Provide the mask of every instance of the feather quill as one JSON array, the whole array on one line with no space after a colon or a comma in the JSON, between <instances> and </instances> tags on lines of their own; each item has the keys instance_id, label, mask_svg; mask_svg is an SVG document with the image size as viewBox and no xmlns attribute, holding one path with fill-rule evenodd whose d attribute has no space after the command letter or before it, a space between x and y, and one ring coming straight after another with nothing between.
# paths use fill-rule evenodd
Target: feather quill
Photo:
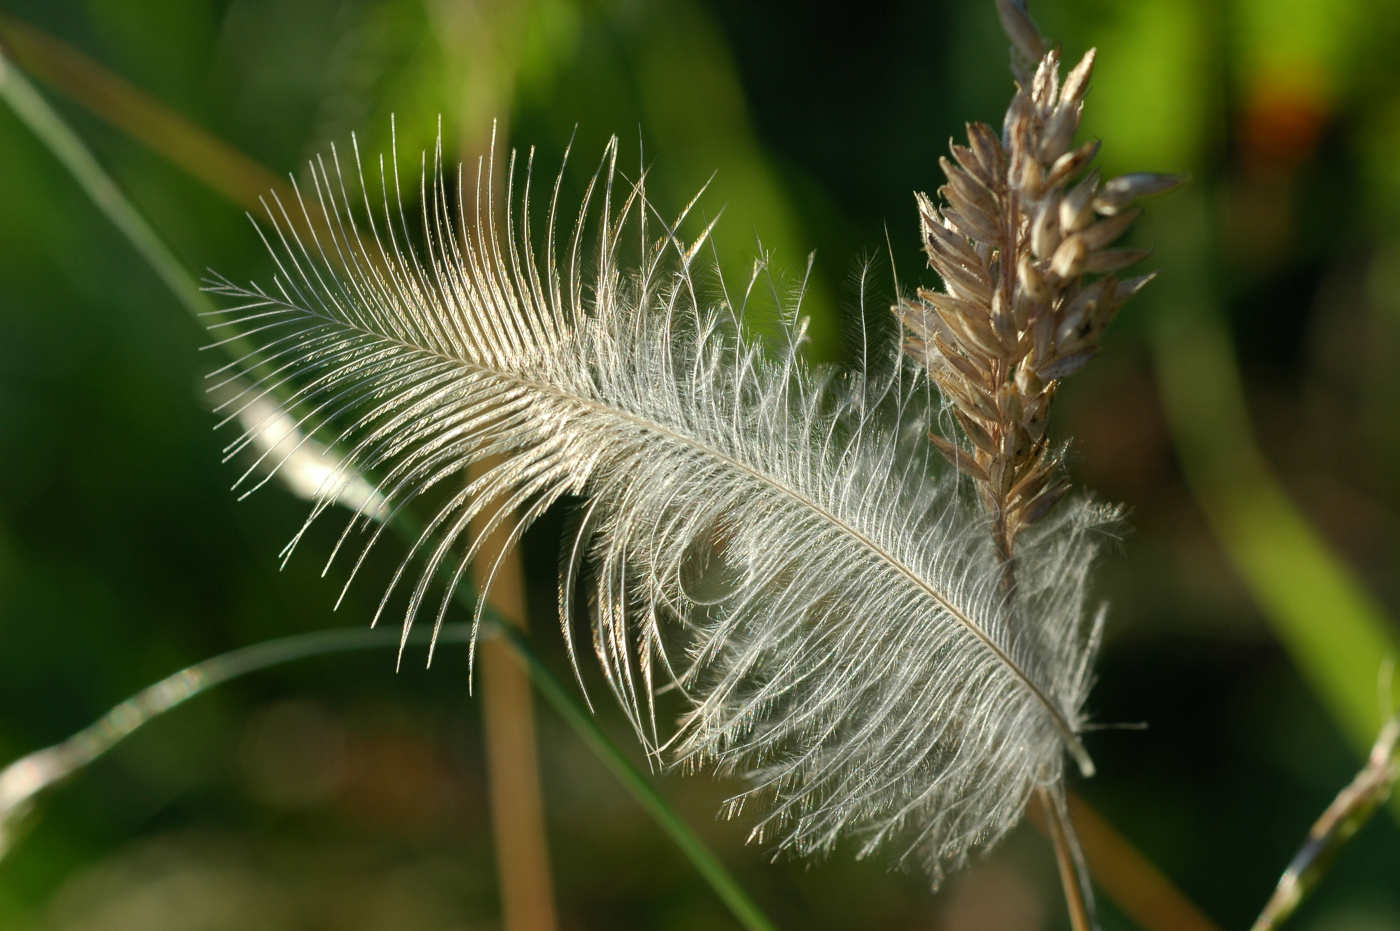
<instances>
[{"instance_id":1,"label":"feather quill","mask_svg":"<svg viewBox=\"0 0 1400 931\"><path fill-rule=\"evenodd\" d=\"M742 294L703 285L708 226L687 243L680 234L689 212L663 223L639 182L620 181L613 140L566 239L561 239L556 179L540 245L531 227L530 158L525 161L520 209L514 211L517 161L511 156L503 228L498 230L491 163L478 167L474 189L445 175L440 148L424 165L412 222L393 159L380 159L378 192L371 192L357 148L352 172L342 172L337 154L311 165L312 191L289 204L271 200L264 238L278 268L270 289L213 279L208 288L230 301L212 326L257 339L262 351L214 373L215 388L243 387L223 408L230 422L275 399L275 415L310 437L317 426L343 452L304 526L324 513L354 474L372 475L379 509L396 512L430 491L434 512L379 603L383 614L396 588L407 588L404 633L428 606L431 577L444 564L459 578L476 552L466 529L475 517L492 527L514 511L522 528L566 494L584 498L578 534L566 542L560 580L561 623L571 646L576 588L588 592L594 645L607 682L651 753L745 780L729 811L762 802L754 837L802 855L824 854L849 837L863 856L892 841L936 883L1015 824L1036 787L1059 786L1067 752L1087 774L1093 767L1078 738L1099 625L1083 609L1097 526L1112 515L1084 501L1067 506L1027 534L1017 550L1019 586L1007 594L985 517L925 436L937 415L926 376L886 346L885 365L853 373L811 368L801 358L803 325L794 308L776 348L747 337L742 323L764 273L760 266ZM366 553L383 529L366 507L348 523L336 552L354 539ZM265 461L246 472L239 487L255 488L278 463ZM247 424L228 455L254 445L261 427ZM684 710L673 724L658 704L678 692ZM490 456L496 465L467 482L467 465ZM442 624L451 591L439 600L433 623ZM329 230L300 240L294 229Z\"/></svg>"}]
</instances>

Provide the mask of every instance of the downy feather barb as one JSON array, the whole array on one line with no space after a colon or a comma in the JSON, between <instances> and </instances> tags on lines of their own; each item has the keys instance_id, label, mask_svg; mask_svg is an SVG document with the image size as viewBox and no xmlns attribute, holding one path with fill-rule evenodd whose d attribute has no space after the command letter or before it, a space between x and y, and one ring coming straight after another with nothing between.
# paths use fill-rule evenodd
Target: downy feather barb
<instances>
[{"instance_id":1,"label":"downy feather barb","mask_svg":"<svg viewBox=\"0 0 1400 931\"><path fill-rule=\"evenodd\" d=\"M272 199L264 236L278 268L270 289L213 279L208 288L230 301L212 328L255 339L261 352L214 373L215 388L241 387L223 407L229 422L268 400L308 438L317 433L338 452L305 527L335 503L342 485L370 475L378 505L351 518L334 551L358 545L357 569L384 528L376 519L421 498L432 514L383 596L376 619L405 588L404 632L428 605L432 577L445 565L459 578L475 554L468 524L493 528L516 513L519 531L562 496L582 496L580 531L564 545L560 618L571 645L576 588L588 592L594 646L607 681L650 752L745 780L729 809L765 803L754 836L803 855L822 854L849 836L864 855L893 839L938 882L976 846L992 843L1017 821L1032 791L1060 783L1066 749L1086 773L1093 769L1078 739L1099 625L1082 608L1101 510L1075 502L1027 533L1017 552L1019 585L1007 594L980 507L925 436L935 415L925 375L888 347L880 374L810 368L801 357L803 322L793 314L776 349L744 334L765 270L732 295L706 256L707 225L688 243L680 232L694 206L664 223L638 182L620 181L613 140L568 235L560 237L560 181L554 182L541 247L531 226L531 155L524 160L520 205L497 227L491 160L478 167L474 188L445 174L441 149L423 161L416 206L410 208L393 159L380 159L378 191L366 183L358 147L346 173L336 153L311 165L312 190L290 205ZM226 449L230 457L259 448L245 416L245 432ZM251 465L239 487L255 488L278 462ZM517 159L511 155L504 203L515 202ZM490 458L491 466L468 480L467 465ZM441 625L451 592L434 609Z\"/></svg>"}]
</instances>

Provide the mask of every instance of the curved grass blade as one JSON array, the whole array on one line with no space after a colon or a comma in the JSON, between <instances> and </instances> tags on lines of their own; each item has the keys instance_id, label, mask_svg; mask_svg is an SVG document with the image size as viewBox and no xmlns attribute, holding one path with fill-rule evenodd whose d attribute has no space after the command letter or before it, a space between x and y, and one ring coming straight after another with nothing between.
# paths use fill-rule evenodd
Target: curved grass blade
<instances>
[{"instance_id":1,"label":"curved grass blade","mask_svg":"<svg viewBox=\"0 0 1400 931\"><path fill-rule=\"evenodd\" d=\"M215 687L248 674L303 659L338 653L398 646L398 636L386 631L344 628L293 635L239 648L191 665L147 687L108 711L93 723L59 743L24 756L0 771L0 859L6 855L15 840L15 829L43 793L104 755L127 737L150 721ZM464 643L470 639L470 625L454 624L443 628L443 642ZM426 636L415 639L426 644Z\"/></svg>"},{"instance_id":2,"label":"curved grass blade","mask_svg":"<svg viewBox=\"0 0 1400 931\"><path fill-rule=\"evenodd\" d=\"M1310 829L1306 840L1282 876L1251 931L1274 931L1284 923L1321 882L1340 850L1386 801L1400 776L1400 713L1396 713L1382 728L1373 746L1367 762L1350 784L1342 790Z\"/></svg>"}]
</instances>

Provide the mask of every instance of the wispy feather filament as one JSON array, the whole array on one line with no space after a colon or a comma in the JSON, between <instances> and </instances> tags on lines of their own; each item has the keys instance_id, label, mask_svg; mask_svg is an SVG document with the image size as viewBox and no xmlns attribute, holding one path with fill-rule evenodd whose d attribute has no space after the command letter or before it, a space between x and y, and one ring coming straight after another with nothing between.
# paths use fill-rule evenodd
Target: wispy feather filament
<instances>
[{"instance_id":1,"label":"wispy feather filament","mask_svg":"<svg viewBox=\"0 0 1400 931\"><path fill-rule=\"evenodd\" d=\"M410 226L396 172L381 159L381 203L373 207L356 152L365 228L356 223L339 163L313 165L314 196L269 209L278 275L270 291L216 280L210 288L235 303L218 322L261 342L261 377L246 359L219 377L250 379L229 415L277 394L303 430L323 421L346 454L336 468L373 474L384 506L394 510L436 488L435 512L388 588L409 587L405 632L425 605L432 576L445 563L460 574L476 551L465 535L472 520L489 529L518 512L520 530L565 494L586 498L579 535L565 545L560 619L571 633L575 587L587 583L595 649L609 684L650 750L747 780L731 810L759 798L768 806L754 834L802 854L823 853L849 835L868 853L895 836L937 882L976 845L992 842L1016 822L1035 787L1059 782L1066 748L1088 770L1078 737L1097 629L1083 611L1085 577L1104 512L1080 502L1029 531L1017 550L1018 587L1004 592L998 558L976 501L937 466L924 373L899 362L892 344L879 374L813 370L800 359L802 324L794 314L775 353L742 335L749 299L699 287L694 272L710 229L683 243L676 223L659 223L641 182L617 186L613 144L560 253L556 181L539 259L530 225L528 163L521 208L497 231L489 167L478 173L473 211L450 199L439 153L423 172L420 216ZM658 724L657 694L669 686L686 705L675 727ZM375 516L362 510L341 537L377 541ZM323 212L325 223L293 224L289 210ZM489 457L498 464L465 483L467 464ZM306 243L290 232L299 226L332 231ZM597 252L584 252L585 230L597 227ZM331 504L322 498L307 525Z\"/></svg>"}]
</instances>

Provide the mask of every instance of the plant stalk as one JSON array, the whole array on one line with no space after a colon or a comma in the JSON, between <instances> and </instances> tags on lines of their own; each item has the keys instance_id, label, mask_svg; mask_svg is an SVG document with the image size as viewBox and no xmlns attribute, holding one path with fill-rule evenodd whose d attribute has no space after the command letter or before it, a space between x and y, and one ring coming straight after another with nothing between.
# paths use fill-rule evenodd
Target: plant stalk
<instances>
[{"instance_id":1,"label":"plant stalk","mask_svg":"<svg viewBox=\"0 0 1400 931\"><path fill-rule=\"evenodd\" d=\"M1065 822L1065 815L1046 787L1037 788L1037 798L1045 817L1045 821L1055 851L1058 870L1065 897L1073 931L1091 931L1094 925L1090 917L1085 894L1080 882L1077 863L1069 836L1069 829Z\"/></svg>"},{"instance_id":2,"label":"plant stalk","mask_svg":"<svg viewBox=\"0 0 1400 931\"><path fill-rule=\"evenodd\" d=\"M477 653L492 818L503 911L503 927L508 931L553 931L558 927L546 830L534 715L528 672L512 654L513 646L499 637L482 642ZM523 568L518 547L508 545L517 524L512 514L486 538L472 565L473 582L495 616L499 627L525 631L528 617ZM472 533L481 534L484 521L478 517Z\"/></svg>"},{"instance_id":3,"label":"plant stalk","mask_svg":"<svg viewBox=\"0 0 1400 931\"><path fill-rule=\"evenodd\" d=\"M482 643L477 655L488 772L488 785L505 931L558 931L558 923L541 784L538 746L529 676L503 643L490 641ZM519 30L519 4L513 0L493 0L487 3L442 5L438 37L474 65L475 78L464 82L459 118L462 128L459 155L466 164L478 159L494 162L497 135L506 140L516 64L500 44L501 32ZM516 515L510 514L488 533L489 517L480 514L470 525L472 537L486 536L470 569L476 589L502 624L526 630L528 617L524 571L519 549L510 544L519 527ZM500 462L494 457L470 467L465 480L471 482ZM492 170L489 197L496 201L504 196L504 176Z\"/></svg>"},{"instance_id":4,"label":"plant stalk","mask_svg":"<svg viewBox=\"0 0 1400 931\"><path fill-rule=\"evenodd\" d=\"M62 742L24 756L0 771L0 859L6 854L14 839L14 830L41 794L99 758L146 723L212 688L248 674L303 659L337 653L399 646L397 632L364 628L326 630L283 637L230 651L187 667L141 690ZM463 643L471 641L470 624L446 624L437 635L440 643ZM410 642L428 642L427 634L410 636Z\"/></svg>"}]
</instances>

